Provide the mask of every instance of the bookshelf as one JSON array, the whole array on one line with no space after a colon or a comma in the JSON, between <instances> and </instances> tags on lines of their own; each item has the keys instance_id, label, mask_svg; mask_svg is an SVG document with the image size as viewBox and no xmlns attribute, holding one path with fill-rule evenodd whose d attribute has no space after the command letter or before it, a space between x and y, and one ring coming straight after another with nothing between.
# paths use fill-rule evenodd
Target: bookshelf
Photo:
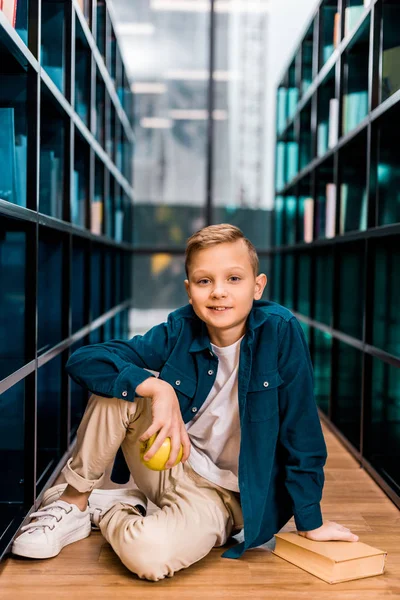
<instances>
[{"instance_id":1,"label":"bookshelf","mask_svg":"<svg viewBox=\"0 0 400 600\"><path fill-rule=\"evenodd\" d=\"M400 118L400 81L397 68L400 60L400 3L389 0L323 0L316 9L283 73L277 89L274 230L271 258L271 299L286 305L300 320L308 340L314 367L315 395L321 418L337 435L393 501L400 507L400 310L400 198L399 194L400 168L396 124Z\"/></svg>"},{"instance_id":2,"label":"bookshelf","mask_svg":"<svg viewBox=\"0 0 400 600\"><path fill-rule=\"evenodd\" d=\"M131 301L133 238L133 188L132 157L135 140L133 130L133 98L115 31L115 21L111 6L103 0L42 1L20 0L2 0L6 10L0 12L0 125L2 133L0 147L0 271L1 275L0 400L0 558L8 551L16 532L29 514L39 506L44 491L52 485L73 446L76 432L88 398L87 392L67 378L65 365L71 353L80 346L129 336L128 318Z\"/></svg>"}]
</instances>

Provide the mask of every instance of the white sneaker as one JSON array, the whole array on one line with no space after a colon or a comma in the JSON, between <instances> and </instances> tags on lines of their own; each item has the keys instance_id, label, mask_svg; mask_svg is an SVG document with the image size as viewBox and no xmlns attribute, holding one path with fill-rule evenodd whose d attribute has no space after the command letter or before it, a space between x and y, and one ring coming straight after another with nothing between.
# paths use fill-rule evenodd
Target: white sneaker
<instances>
[{"instance_id":1,"label":"white sneaker","mask_svg":"<svg viewBox=\"0 0 400 600\"><path fill-rule=\"evenodd\" d=\"M127 489L96 489L91 492L88 502L90 514L90 518L93 530L99 529L99 522L106 511L117 502L123 502L137 508L142 516L146 516L148 500L144 493L137 489ZM64 484L59 484L48 489L44 494L41 506L45 506L56 500L61 496L67 485L65 482Z\"/></svg>"},{"instance_id":2,"label":"white sneaker","mask_svg":"<svg viewBox=\"0 0 400 600\"><path fill-rule=\"evenodd\" d=\"M15 539L11 549L12 553L21 556L40 559L53 557L59 554L62 548L67 545L89 536L91 532L90 512L88 507L84 512L75 505L58 500L30 514L30 518L37 518L37 520L26 525L21 528L22 534Z\"/></svg>"}]
</instances>

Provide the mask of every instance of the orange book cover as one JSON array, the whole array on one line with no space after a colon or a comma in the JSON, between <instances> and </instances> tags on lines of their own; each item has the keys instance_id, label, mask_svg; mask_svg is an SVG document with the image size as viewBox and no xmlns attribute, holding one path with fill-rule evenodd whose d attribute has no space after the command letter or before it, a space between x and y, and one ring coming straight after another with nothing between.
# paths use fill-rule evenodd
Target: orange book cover
<instances>
[{"instance_id":1,"label":"orange book cover","mask_svg":"<svg viewBox=\"0 0 400 600\"><path fill-rule=\"evenodd\" d=\"M4 13L7 18L10 22L13 27L15 28L16 18L17 0L0 0L0 8Z\"/></svg>"}]
</instances>

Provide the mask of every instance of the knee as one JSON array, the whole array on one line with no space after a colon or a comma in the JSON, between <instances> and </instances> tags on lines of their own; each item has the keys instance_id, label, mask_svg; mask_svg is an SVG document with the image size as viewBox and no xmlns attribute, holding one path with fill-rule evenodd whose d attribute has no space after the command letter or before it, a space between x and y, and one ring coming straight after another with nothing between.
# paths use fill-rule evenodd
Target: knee
<instances>
[{"instance_id":1,"label":"knee","mask_svg":"<svg viewBox=\"0 0 400 600\"><path fill-rule=\"evenodd\" d=\"M119 548L119 556L123 564L140 578L155 582L168 577L172 577L173 571L170 565L170 545L166 540L160 539L159 535L156 537L144 531L143 530L138 538L128 541L128 540Z\"/></svg>"}]
</instances>

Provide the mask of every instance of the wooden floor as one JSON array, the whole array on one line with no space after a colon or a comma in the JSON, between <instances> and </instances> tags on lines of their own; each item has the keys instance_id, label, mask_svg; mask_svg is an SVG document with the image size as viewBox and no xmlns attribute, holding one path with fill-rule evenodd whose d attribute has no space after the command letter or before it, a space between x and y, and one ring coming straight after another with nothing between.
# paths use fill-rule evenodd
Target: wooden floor
<instances>
[{"instance_id":1,"label":"wooden floor","mask_svg":"<svg viewBox=\"0 0 400 600\"><path fill-rule=\"evenodd\" d=\"M363 542L387 551L386 569L383 575L339 584L331 585L305 572L271 553L268 545L248 550L242 558L237 560L220 558L227 546L213 549L210 554L198 562L168 578L157 582L142 580L125 568L99 532L92 532L90 537L65 547L58 557L45 560L26 559L8 556L0 566L0 600L28 600L36 598L67 599L75 598L102 599L122 599L183 600L240 598L244 600L264 598L271 600L299 599L318 600L334 599L345 600L376 600L400 598L400 512L396 507L327 428L323 425L328 451L328 458L325 469L326 481L323 494L322 509L324 519L338 522L350 528ZM282 531L296 531L293 518ZM156 509L149 503L149 513ZM114 487L108 483L103 487Z\"/></svg>"}]
</instances>

